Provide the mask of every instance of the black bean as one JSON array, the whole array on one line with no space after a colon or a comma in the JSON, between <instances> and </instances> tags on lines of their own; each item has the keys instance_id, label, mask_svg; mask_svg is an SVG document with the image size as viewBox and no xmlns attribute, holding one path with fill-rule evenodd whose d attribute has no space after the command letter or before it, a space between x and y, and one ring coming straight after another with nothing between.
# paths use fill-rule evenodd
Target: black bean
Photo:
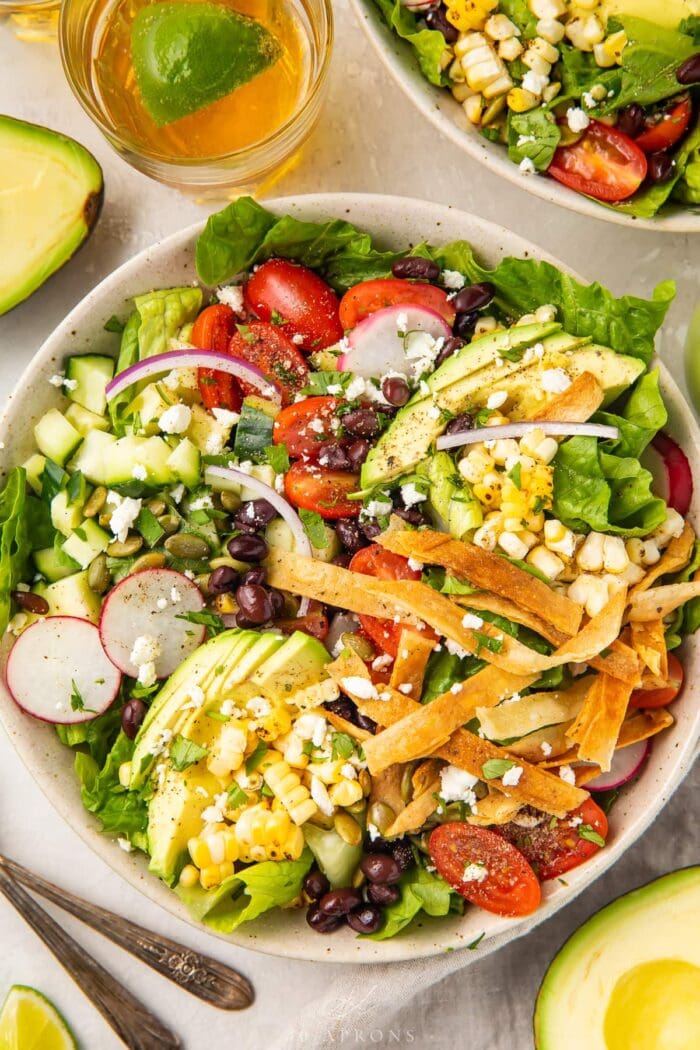
<instances>
[{"instance_id":1,"label":"black bean","mask_svg":"<svg viewBox=\"0 0 700 1050\"><path fill-rule=\"evenodd\" d=\"M343 923L343 918L327 915L320 911L318 903L314 902L309 907L306 913L306 920L309 926L317 932L322 933L331 933L338 929Z\"/></svg>"},{"instance_id":2,"label":"black bean","mask_svg":"<svg viewBox=\"0 0 700 1050\"><path fill-rule=\"evenodd\" d=\"M362 903L360 891L352 887L348 887L329 891L321 897L318 903L319 910L325 915L338 917L345 916Z\"/></svg>"},{"instance_id":3,"label":"black bean","mask_svg":"<svg viewBox=\"0 0 700 1050\"><path fill-rule=\"evenodd\" d=\"M428 259L417 256L409 256L394 262L391 268L393 276L398 278L422 280L432 282L436 281L440 273L440 268L438 264Z\"/></svg>"},{"instance_id":4,"label":"black bean","mask_svg":"<svg viewBox=\"0 0 700 1050\"><path fill-rule=\"evenodd\" d=\"M459 314L454 324L453 329L456 335L466 340L472 337L474 328L479 317L478 311L473 311L469 313Z\"/></svg>"},{"instance_id":5,"label":"black bean","mask_svg":"<svg viewBox=\"0 0 700 1050\"><path fill-rule=\"evenodd\" d=\"M409 508L395 507L393 513L411 525L418 526L426 524L426 520L422 513L414 508Z\"/></svg>"},{"instance_id":6,"label":"black bean","mask_svg":"<svg viewBox=\"0 0 700 1050\"><path fill-rule=\"evenodd\" d=\"M620 111L617 125L617 129L629 137L633 139L640 135L644 129L645 125L645 113L643 107L637 103L633 103Z\"/></svg>"},{"instance_id":7,"label":"black bean","mask_svg":"<svg viewBox=\"0 0 700 1050\"><path fill-rule=\"evenodd\" d=\"M380 905L390 905L395 903L401 896L401 891L398 886L378 883L370 883L367 888L367 897L370 902Z\"/></svg>"},{"instance_id":8,"label":"black bean","mask_svg":"<svg viewBox=\"0 0 700 1050\"><path fill-rule=\"evenodd\" d=\"M404 840L399 840L391 844L391 854L393 858L403 872L414 866L415 862L413 851L409 843Z\"/></svg>"},{"instance_id":9,"label":"black bean","mask_svg":"<svg viewBox=\"0 0 700 1050\"><path fill-rule=\"evenodd\" d=\"M356 520L351 518L340 518L335 523L335 528L338 538L343 546L349 551L353 553L365 546L365 540L358 524Z\"/></svg>"},{"instance_id":10,"label":"black bean","mask_svg":"<svg viewBox=\"0 0 700 1050\"><path fill-rule=\"evenodd\" d=\"M383 530L375 518L372 518L361 524L360 528L366 539L372 542L380 535Z\"/></svg>"},{"instance_id":11,"label":"black bean","mask_svg":"<svg viewBox=\"0 0 700 1050\"><path fill-rule=\"evenodd\" d=\"M327 893L330 887L327 877L318 869L308 873L304 881L304 890L308 897L314 900L318 900Z\"/></svg>"},{"instance_id":12,"label":"black bean","mask_svg":"<svg viewBox=\"0 0 700 1050\"><path fill-rule=\"evenodd\" d=\"M360 868L370 882L391 884L398 882L402 874L402 870L399 864L392 855L381 853L370 853L364 857L360 864Z\"/></svg>"},{"instance_id":13,"label":"black bean","mask_svg":"<svg viewBox=\"0 0 700 1050\"><path fill-rule=\"evenodd\" d=\"M648 158L648 179L654 183L658 183L666 181L672 175L674 168L674 162L671 156L662 151L651 154Z\"/></svg>"},{"instance_id":14,"label":"black bean","mask_svg":"<svg viewBox=\"0 0 700 1050\"><path fill-rule=\"evenodd\" d=\"M367 716L358 711L355 720L358 727L374 734L377 728L377 723Z\"/></svg>"},{"instance_id":15,"label":"black bean","mask_svg":"<svg viewBox=\"0 0 700 1050\"><path fill-rule=\"evenodd\" d=\"M346 568L349 566L351 559L352 555L348 553L344 553L338 555L332 559L332 564L337 565L342 568Z\"/></svg>"},{"instance_id":16,"label":"black bean","mask_svg":"<svg viewBox=\"0 0 700 1050\"><path fill-rule=\"evenodd\" d=\"M445 433L449 435L468 431L474 428L474 420L472 415L468 413L464 413L449 421L445 429Z\"/></svg>"},{"instance_id":17,"label":"black bean","mask_svg":"<svg viewBox=\"0 0 700 1050\"><path fill-rule=\"evenodd\" d=\"M429 28L441 32L447 44L454 44L459 38L459 30L447 20L445 6L442 4L435 9L428 12L425 16L425 20Z\"/></svg>"},{"instance_id":18,"label":"black bean","mask_svg":"<svg viewBox=\"0 0 700 1050\"><path fill-rule=\"evenodd\" d=\"M410 389L405 379L400 376L389 376L383 380L381 388L384 398L393 406L400 407L406 404L410 396Z\"/></svg>"},{"instance_id":19,"label":"black bean","mask_svg":"<svg viewBox=\"0 0 700 1050\"><path fill-rule=\"evenodd\" d=\"M676 78L680 84L689 85L700 82L700 52L691 56L683 62L676 72Z\"/></svg>"},{"instance_id":20,"label":"black bean","mask_svg":"<svg viewBox=\"0 0 700 1050\"><path fill-rule=\"evenodd\" d=\"M332 443L328 442L322 449L318 457L318 461L319 465L330 470L343 471L351 471L352 465L344 447L338 443Z\"/></svg>"},{"instance_id":21,"label":"black bean","mask_svg":"<svg viewBox=\"0 0 700 1050\"><path fill-rule=\"evenodd\" d=\"M347 721L354 723L357 715L357 709L353 702L347 698L343 697L335 701L327 702L325 706L328 711Z\"/></svg>"},{"instance_id":22,"label":"black bean","mask_svg":"<svg viewBox=\"0 0 700 1050\"><path fill-rule=\"evenodd\" d=\"M30 613L40 615L46 615L49 610L49 604L45 598L31 591L21 591L17 590L12 592L12 597L16 604L23 610Z\"/></svg>"},{"instance_id":23,"label":"black bean","mask_svg":"<svg viewBox=\"0 0 700 1050\"><path fill-rule=\"evenodd\" d=\"M123 707L121 713L121 725L124 733L131 741L135 738L146 714L146 705L142 699L132 698Z\"/></svg>"},{"instance_id":24,"label":"black bean","mask_svg":"<svg viewBox=\"0 0 700 1050\"><path fill-rule=\"evenodd\" d=\"M355 436L365 438L371 438L377 436L380 430L380 424L376 413L373 409L367 407L354 409L342 416L342 424L346 432Z\"/></svg>"},{"instance_id":25,"label":"black bean","mask_svg":"<svg viewBox=\"0 0 700 1050\"><path fill-rule=\"evenodd\" d=\"M370 934L374 933L381 927L383 920L382 910L379 907L367 904L348 914L347 923L355 932L363 934Z\"/></svg>"},{"instance_id":26,"label":"black bean","mask_svg":"<svg viewBox=\"0 0 700 1050\"><path fill-rule=\"evenodd\" d=\"M266 569L262 566L257 566L245 572L241 577L239 581L241 585L256 584L261 586L266 583L267 576Z\"/></svg>"},{"instance_id":27,"label":"black bean","mask_svg":"<svg viewBox=\"0 0 700 1050\"><path fill-rule=\"evenodd\" d=\"M435 367L439 367L442 363L450 357L465 345L463 340L454 335L446 340L438 354L435 361Z\"/></svg>"},{"instance_id":28,"label":"black bean","mask_svg":"<svg viewBox=\"0 0 700 1050\"><path fill-rule=\"evenodd\" d=\"M492 300L495 294L495 287L489 282L483 282L467 286L457 293L452 302L457 314L467 314L484 307Z\"/></svg>"},{"instance_id":29,"label":"black bean","mask_svg":"<svg viewBox=\"0 0 700 1050\"><path fill-rule=\"evenodd\" d=\"M257 531L271 522L277 516L277 510L266 500L261 498L246 502L236 514L234 519L238 527L248 531Z\"/></svg>"},{"instance_id":30,"label":"black bean","mask_svg":"<svg viewBox=\"0 0 700 1050\"><path fill-rule=\"evenodd\" d=\"M239 581L239 575L234 569L229 566L220 566L213 571L209 577L208 584L208 591L213 595L223 594L231 591L236 587Z\"/></svg>"},{"instance_id":31,"label":"black bean","mask_svg":"<svg viewBox=\"0 0 700 1050\"><path fill-rule=\"evenodd\" d=\"M273 608L270 593L263 587L258 584L252 583L242 585L237 588L235 596L240 610L236 619L238 626L243 627L256 626L266 622L272 618Z\"/></svg>"},{"instance_id":32,"label":"black bean","mask_svg":"<svg viewBox=\"0 0 700 1050\"><path fill-rule=\"evenodd\" d=\"M270 589L268 592L272 609L272 619L278 619L285 615L285 599L283 594L279 590Z\"/></svg>"},{"instance_id":33,"label":"black bean","mask_svg":"<svg viewBox=\"0 0 700 1050\"><path fill-rule=\"evenodd\" d=\"M371 446L369 441L363 438L357 438L346 447L346 452L350 465L351 470L357 471L365 461L369 452Z\"/></svg>"},{"instance_id":34,"label":"black bean","mask_svg":"<svg viewBox=\"0 0 700 1050\"><path fill-rule=\"evenodd\" d=\"M233 537L228 543L227 548L229 553L232 558L246 562L254 562L264 559L268 553L268 546L264 538L255 534L243 534Z\"/></svg>"}]
</instances>

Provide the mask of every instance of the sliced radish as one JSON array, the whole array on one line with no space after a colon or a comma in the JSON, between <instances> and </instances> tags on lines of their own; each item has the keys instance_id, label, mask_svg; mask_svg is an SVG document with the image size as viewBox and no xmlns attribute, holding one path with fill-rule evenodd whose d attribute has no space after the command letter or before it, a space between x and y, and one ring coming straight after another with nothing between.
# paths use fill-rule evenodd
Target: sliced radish
<instances>
[{"instance_id":1,"label":"sliced radish","mask_svg":"<svg viewBox=\"0 0 700 1050\"><path fill-rule=\"evenodd\" d=\"M639 770L646 760L651 749L651 744L649 740L643 740L615 751L610 769L585 785L588 790L597 791L604 791L619 787L631 779Z\"/></svg>"},{"instance_id":2,"label":"sliced radish","mask_svg":"<svg viewBox=\"0 0 700 1050\"><path fill-rule=\"evenodd\" d=\"M160 679L168 677L203 642L205 631L204 626L179 617L202 611L205 603L199 588L183 574L169 569L149 569L126 576L107 596L102 609L99 625L99 631L105 651L114 664L124 673L134 678L138 677L138 663L131 659L135 649L146 650L151 640L156 676Z\"/></svg>"},{"instance_id":3,"label":"sliced radish","mask_svg":"<svg viewBox=\"0 0 700 1050\"><path fill-rule=\"evenodd\" d=\"M110 707L118 694L122 675L108 657L103 647L97 627L89 621L69 616L54 616L37 621L25 630L16 641L9 655L6 672L8 688L17 704L27 713L46 722L61 724L81 723L93 719Z\"/></svg>"},{"instance_id":4,"label":"sliced radish","mask_svg":"<svg viewBox=\"0 0 700 1050\"><path fill-rule=\"evenodd\" d=\"M665 432L659 432L653 440L652 445L662 461L666 477L668 492L666 503L684 517L689 509L693 493L693 479L690 464L685 454L676 443Z\"/></svg>"},{"instance_id":5,"label":"sliced radish","mask_svg":"<svg viewBox=\"0 0 700 1050\"><path fill-rule=\"evenodd\" d=\"M417 362L433 349L433 360L442 345L452 334L450 327L439 314L431 309L415 305L397 304L376 311L361 321L349 334L347 338L350 349L338 358L338 370L349 371L364 378L379 377L389 373L411 374ZM426 333L431 342L419 333Z\"/></svg>"}]
</instances>

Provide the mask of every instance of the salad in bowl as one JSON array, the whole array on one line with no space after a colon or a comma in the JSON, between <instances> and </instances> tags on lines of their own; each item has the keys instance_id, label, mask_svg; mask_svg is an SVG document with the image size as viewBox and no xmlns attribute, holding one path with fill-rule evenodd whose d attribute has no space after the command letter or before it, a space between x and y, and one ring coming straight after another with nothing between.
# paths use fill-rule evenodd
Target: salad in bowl
<instances>
[{"instance_id":1,"label":"salad in bowl","mask_svg":"<svg viewBox=\"0 0 700 1050\"><path fill-rule=\"evenodd\" d=\"M622 215L646 221L660 213L665 218L671 204L678 209L693 210L700 202L700 129L697 106L700 77L700 10L689 0L676 0L670 4L553 0L373 0L381 19L412 53L423 77L432 85L449 91L461 108L456 122L499 147L523 177L551 180ZM559 190L555 198L566 202Z\"/></svg>"},{"instance_id":2,"label":"salad in bowl","mask_svg":"<svg viewBox=\"0 0 700 1050\"><path fill-rule=\"evenodd\" d=\"M195 245L199 282L142 291L120 317L104 318L115 352L70 353L50 377L56 400L34 425L34 452L9 472L0 500L0 610L6 635L6 688L26 716L54 724L61 743L72 750L83 804L124 850L145 853L151 873L181 899L195 919L226 935L275 908L298 909L313 931L387 940L428 917L446 921L474 908L513 920L536 914L551 883L605 851L620 786L655 764L650 741L671 733L684 665L674 652L700 622L700 549L688 516L693 485L689 460L664 429L668 417L652 360L654 338L674 293L668 281L647 301L583 284L546 262L510 257L485 270L467 241L385 250L347 221L314 222L276 214L243 197L210 219Z\"/></svg>"}]
</instances>

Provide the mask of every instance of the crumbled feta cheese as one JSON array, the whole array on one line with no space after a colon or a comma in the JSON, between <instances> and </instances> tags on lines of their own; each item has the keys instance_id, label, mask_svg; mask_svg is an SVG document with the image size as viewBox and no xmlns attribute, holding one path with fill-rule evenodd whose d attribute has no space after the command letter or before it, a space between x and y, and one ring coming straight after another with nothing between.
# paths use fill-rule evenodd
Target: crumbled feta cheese
<instances>
[{"instance_id":1,"label":"crumbled feta cheese","mask_svg":"<svg viewBox=\"0 0 700 1050\"><path fill-rule=\"evenodd\" d=\"M141 464L136 463L132 469L131 474L136 480L145 481L147 477L147 471L145 467Z\"/></svg>"},{"instance_id":2,"label":"crumbled feta cheese","mask_svg":"<svg viewBox=\"0 0 700 1050\"><path fill-rule=\"evenodd\" d=\"M52 376L48 379L48 382L55 387L60 388L64 386L65 376L57 373Z\"/></svg>"},{"instance_id":3,"label":"crumbled feta cheese","mask_svg":"<svg viewBox=\"0 0 700 1050\"><path fill-rule=\"evenodd\" d=\"M400 486L401 497L406 507L409 508L420 502L427 500L427 495L419 490L414 482L408 483Z\"/></svg>"},{"instance_id":4,"label":"crumbled feta cheese","mask_svg":"<svg viewBox=\"0 0 700 1050\"><path fill-rule=\"evenodd\" d=\"M76 380L66 378L63 382L63 387L68 390L73 390L77 388L78 384Z\"/></svg>"},{"instance_id":5,"label":"crumbled feta cheese","mask_svg":"<svg viewBox=\"0 0 700 1050\"><path fill-rule=\"evenodd\" d=\"M571 380L566 371L562 368L544 369L541 378L542 387L546 392L556 394L563 393L571 384Z\"/></svg>"},{"instance_id":6,"label":"crumbled feta cheese","mask_svg":"<svg viewBox=\"0 0 700 1050\"><path fill-rule=\"evenodd\" d=\"M450 691L453 695L457 695L461 692L463 683L456 682L450 687Z\"/></svg>"},{"instance_id":7,"label":"crumbled feta cheese","mask_svg":"<svg viewBox=\"0 0 700 1050\"><path fill-rule=\"evenodd\" d=\"M368 822L367 825L367 830L370 840L371 841L375 841L381 837L380 833L378 829L374 823Z\"/></svg>"},{"instance_id":8,"label":"crumbled feta cheese","mask_svg":"<svg viewBox=\"0 0 700 1050\"><path fill-rule=\"evenodd\" d=\"M204 702L205 696L203 689L197 684L193 684L190 688L188 694L190 698L197 706L201 706Z\"/></svg>"},{"instance_id":9,"label":"crumbled feta cheese","mask_svg":"<svg viewBox=\"0 0 700 1050\"><path fill-rule=\"evenodd\" d=\"M597 105L597 100L594 96L592 92L587 92L583 91L582 98L584 103L587 109L594 109Z\"/></svg>"},{"instance_id":10,"label":"crumbled feta cheese","mask_svg":"<svg viewBox=\"0 0 700 1050\"><path fill-rule=\"evenodd\" d=\"M532 70L527 70L522 79L522 86L524 90L529 91L536 95L541 95L544 90L547 86L549 82L549 77L543 74L536 73Z\"/></svg>"},{"instance_id":11,"label":"crumbled feta cheese","mask_svg":"<svg viewBox=\"0 0 700 1050\"><path fill-rule=\"evenodd\" d=\"M189 505L190 511L195 511L213 508L213 501L211 495L205 494L191 501Z\"/></svg>"},{"instance_id":12,"label":"crumbled feta cheese","mask_svg":"<svg viewBox=\"0 0 700 1050\"><path fill-rule=\"evenodd\" d=\"M444 338L440 337L436 339L428 332L417 330L407 333L404 340L404 352L407 359L411 364L412 373L415 379L419 379L424 373L432 369L436 359L444 343Z\"/></svg>"},{"instance_id":13,"label":"crumbled feta cheese","mask_svg":"<svg viewBox=\"0 0 700 1050\"><path fill-rule=\"evenodd\" d=\"M569 824L572 828L576 828L583 823L583 818L580 816L575 816L570 819Z\"/></svg>"},{"instance_id":14,"label":"crumbled feta cheese","mask_svg":"<svg viewBox=\"0 0 700 1050\"><path fill-rule=\"evenodd\" d=\"M552 753L553 748L551 744L546 741L541 741L540 747L542 752L545 757L549 757Z\"/></svg>"},{"instance_id":15,"label":"crumbled feta cheese","mask_svg":"<svg viewBox=\"0 0 700 1050\"><path fill-rule=\"evenodd\" d=\"M176 504L179 504L184 496L185 490L185 486L181 483L170 490L170 495L173 500Z\"/></svg>"},{"instance_id":16,"label":"crumbled feta cheese","mask_svg":"<svg viewBox=\"0 0 700 1050\"><path fill-rule=\"evenodd\" d=\"M121 542L125 542L130 528L134 523L141 510L142 500L128 497L122 498L117 493L109 492L107 498L107 502L114 506L110 520L110 528L114 536Z\"/></svg>"},{"instance_id":17,"label":"crumbled feta cheese","mask_svg":"<svg viewBox=\"0 0 700 1050\"><path fill-rule=\"evenodd\" d=\"M465 277L458 271L446 269L442 271L441 280L444 287L453 290L458 290L465 286Z\"/></svg>"},{"instance_id":18,"label":"crumbled feta cheese","mask_svg":"<svg viewBox=\"0 0 700 1050\"><path fill-rule=\"evenodd\" d=\"M461 658L465 657L469 655L465 649L456 642L449 638L445 638L445 646L447 650L451 655L455 655Z\"/></svg>"},{"instance_id":19,"label":"crumbled feta cheese","mask_svg":"<svg viewBox=\"0 0 700 1050\"><path fill-rule=\"evenodd\" d=\"M501 779L502 785L505 787L517 786L522 776L523 771L523 767L515 765L504 772Z\"/></svg>"},{"instance_id":20,"label":"crumbled feta cheese","mask_svg":"<svg viewBox=\"0 0 700 1050\"><path fill-rule=\"evenodd\" d=\"M319 418L314 418L307 424L307 429L317 434L323 434L325 429L323 420Z\"/></svg>"},{"instance_id":21,"label":"crumbled feta cheese","mask_svg":"<svg viewBox=\"0 0 700 1050\"><path fill-rule=\"evenodd\" d=\"M317 775L312 775L310 790L311 797L323 814L330 817L334 813L334 808L325 785Z\"/></svg>"},{"instance_id":22,"label":"crumbled feta cheese","mask_svg":"<svg viewBox=\"0 0 700 1050\"><path fill-rule=\"evenodd\" d=\"M161 646L158 640L150 635L145 634L137 637L134 642L130 657L130 662L136 666L149 661L155 661L161 655Z\"/></svg>"},{"instance_id":23,"label":"crumbled feta cheese","mask_svg":"<svg viewBox=\"0 0 700 1050\"><path fill-rule=\"evenodd\" d=\"M222 702L220 709L220 713L225 716L229 717L234 714L235 706L235 702L231 699L227 699Z\"/></svg>"},{"instance_id":24,"label":"crumbled feta cheese","mask_svg":"<svg viewBox=\"0 0 700 1050\"><path fill-rule=\"evenodd\" d=\"M430 395L430 389L429 385L426 380L421 380L419 384L419 391L421 395L426 397Z\"/></svg>"},{"instance_id":25,"label":"crumbled feta cheese","mask_svg":"<svg viewBox=\"0 0 700 1050\"><path fill-rule=\"evenodd\" d=\"M396 322L397 330L400 335L405 334L408 328L408 318L407 313L402 311L397 315Z\"/></svg>"},{"instance_id":26,"label":"crumbled feta cheese","mask_svg":"<svg viewBox=\"0 0 700 1050\"><path fill-rule=\"evenodd\" d=\"M230 307L234 312L238 314L242 313L244 306L243 287L239 285L228 285L217 288L216 293L218 301Z\"/></svg>"},{"instance_id":27,"label":"crumbled feta cheese","mask_svg":"<svg viewBox=\"0 0 700 1050\"><path fill-rule=\"evenodd\" d=\"M224 815L222 811L222 808L216 805L210 805L203 810L201 815L203 820L207 823L211 824L222 823L224 822Z\"/></svg>"},{"instance_id":28,"label":"crumbled feta cheese","mask_svg":"<svg viewBox=\"0 0 700 1050\"><path fill-rule=\"evenodd\" d=\"M291 337L291 341L296 345L302 345L304 341L304 336L300 333L296 333Z\"/></svg>"},{"instance_id":29,"label":"crumbled feta cheese","mask_svg":"<svg viewBox=\"0 0 700 1050\"><path fill-rule=\"evenodd\" d=\"M516 144L518 148L522 148L524 145L535 143L536 139L534 135L529 135L521 134L518 138Z\"/></svg>"},{"instance_id":30,"label":"crumbled feta cheese","mask_svg":"<svg viewBox=\"0 0 700 1050\"><path fill-rule=\"evenodd\" d=\"M340 771L342 775L347 779L353 780L357 778L357 772L354 766L348 762L341 766Z\"/></svg>"},{"instance_id":31,"label":"crumbled feta cheese","mask_svg":"<svg viewBox=\"0 0 700 1050\"><path fill-rule=\"evenodd\" d=\"M440 419L442 413L440 408L437 404L433 404L427 411L428 416L433 419L436 420Z\"/></svg>"},{"instance_id":32,"label":"crumbled feta cheese","mask_svg":"<svg viewBox=\"0 0 700 1050\"><path fill-rule=\"evenodd\" d=\"M349 676L342 679L340 684L344 691L358 697L360 699L376 699L378 695L375 685L369 680L359 676Z\"/></svg>"},{"instance_id":33,"label":"crumbled feta cheese","mask_svg":"<svg viewBox=\"0 0 700 1050\"><path fill-rule=\"evenodd\" d=\"M192 413L190 408L186 405L179 403L169 407L160 417L158 426L162 432L170 434L180 434L185 432L190 425Z\"/></svg>"},{"instance_id":34,"label":"crumbled feta cheese","mask_svg":"<svg viewBox=\"0 0 700 1050\"><path fill-rule=\"evenodd\" d=\"M478 778L464 770L452 765L448 765L440 771L441 787L439 795L447 803L454 801L465 802L471 806L476 799L473 789L478 782Z\"/></svg>"},{"instance_id":35,"label":"crumbled feta cheese","mask_svg":"<svg viewBox=\"0 0 700 1050\"><path fill-rule=\"evenodd\" d=\"M271 711L271 706L268 700L261 696L252 697L247 703L246 707L252 714L255 719L262 719L269 715Z\"/></svg>"},{"instance_id":36,"label":"crumbled feta cheese","mask_svg":"<svg viewBox=\"0 0 700 1050\"><path fill-rule=\"evenodd\" d=\"M348 400L355 400L360 397L365 393L365 380L360 376L354 376L345 389L345 395Z\"/></svg>"},{"instance_id":37,"label":"crumbled feta cheese","mask_svg":"<svg viewBox=\"0 0 700 1050\"><path fill-rule=\"evenodd\" d=\"M182 601L182 596L180 591L174 585L171 589L170 596L171 601L173 604L177 604Z\"/></svg>"},{"instance_id":38,"label":"crumbled feta cheese","mask_svg":"<svg viewBox=\"0 0 700 1050\"><path fill-rule=\"evenodd\" d=\"M380 517L389 515L393 509L393 505L391 501L387 501L376 499L369 501L363 509L366 516L371 517Z\"/></svg>"},{"instance_id":39,"label":"crumbled feta cheese","mask_svg":"<svg viewBox=\"0 0 700 1050\"><path fill-rule=\"evenodd\" d=\"M131 842L127 839L123 837L118 837L117 842L120 849L127 853L132 852L133 848Z\"/></svg>"},{"instance_id":40,"label":"crumbled feta cheese","mask_svg":"<svg viewBox=\"0 0 700 1050\"><path fill-rule=\"evenodd\" d=\"M230 429L240 421L240 413L222 408L215 407L211 410L214 417L221 425Z\"/></svg>"},{"instance_id":41,"label":"crumbled feta cheese","mask_svg":"<svg viewBox=\"0 0 700 1050\"><path fill-rule=\"evenodd\" d=\"M209 794L206 789L201 785L197 785L195 788L195 793L202 797L209 797Z\"/></svg>"},{"instance_id":42,"label":"crumbled feta cheese","mask_svg":"<svg viewBox=\"0 0 700 1050\"><path fill-rule=\"evenodd\" d=\"M321 747L325 737L327 729L327 723L325 717L309 712L307 712L299 717L295 723L294 728L294 732L303 740L311 740L315 747Z\"/></svg>"},{"instance_id":43,"label":"crumbled feta cheese","mask_svg":"<svg viewBox=\"0 0 700 1050\"><path fill-rule=\"evenodd\" d=\"M575 133L583 132L590 124L590 118L582 108L573 106L568 109L566 115L567 123L571 131Z\"/></svg>"},{"instance_id":44,"label":"crumbled feta cheese","mask_svg":"<svg viewBox=\"0 0 700 1050\"><path fill-rule=\"evenodd\" d=\"M479 616L472 613L466 613L462 619L462 625L465 629L476 630L480 629L483 625L484 621Z\"/></svg>"},{"instance_id":45,"label":"crumbled feta cheese","mask_svg":"<svg viewBox=\"0 0 700 1050\"><path fill-rule=\"evenodd\" d=\"M534 162L529 157L525 157L520 161L519 168L522 175L532 175L536 174L536 168Z\"/></svg>"},{"instance_id":46,"label":"crumbled feta cheese","mask_svg":"<svg viewBox=\"0 0 700 1050\"><path fill-rule=\"evenodd\" d=\"M221 433L213 433L209 435L205 443L205 450L208 455L219 455L223 451L226 441L224 434L220 432Z\"/></svg>"},{"instance_id":47,"label":"crumbled feta cheese","mask_svg":"<svg viewBox=\"0 0 700 1050\"><path fill-rule=\"evenodd\" d=\"M405 695L409 695L412 691L413 687L411 683L402 683L398 685L398 690Z\"/></svg>"},{"instance_id":48,"label":"crumbled feta cheese","mask_svg":"<svg viewBox=\"0 0 700 1050\"><path fill-rule=\"evenodd\" d=\"M559 777L565 782L571 785L576 785L576 778L573 770L570 765L562 765L559 770Z\"/></svg>"},{"instance_id":49,"label":"crumbled feta cheese","mask_svg":"<svg viewBox=\"0 0 700 1050\"><path fill-rule=\"evenodd\" d=\"M423 563L413 558L409 558L407 564L408 564L408 568L414 571L422 571L423 567Z\"/></svg>"},{"instance_id":50,"label":"crumbled feta cheese","mask_svg":"<svg viewBox=\"0 0 700 1050\"><path fill-rule=\"evenodd\" d=\"M488 870L483 862L475 862L467 865L464 870L462 877L462 881L467 882L473 882L482 883L488 876Z\"/></svg>"},{"instance_id":51,"label":"crumbled feta cheese","mask_svg":"<svg viewBox=\"0 0 700 1050\"><path fill-rule=\"evenodd\" d=\"M373 659L371 666L373 670L378 671L390 666L393 662L393 658L390 654L384 653Z\"/></svg>"},{"instance_id":52,"label":"crumbled feta cheese","mask_svg":"<svg viewBox=\"0 0 700 1050\"><path fill-rule=\"evenodd\" d=\"M343 394L343 389L342 384L338 383L336 384L329 384L327 387L327 391L329 395L339 396Z\"/></svg>"}]
</instances>

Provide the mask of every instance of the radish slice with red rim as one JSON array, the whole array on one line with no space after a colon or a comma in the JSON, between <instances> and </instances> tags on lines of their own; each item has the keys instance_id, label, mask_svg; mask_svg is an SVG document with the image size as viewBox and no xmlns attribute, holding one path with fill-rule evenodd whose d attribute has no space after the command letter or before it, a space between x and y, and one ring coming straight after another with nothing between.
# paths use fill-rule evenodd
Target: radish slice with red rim
<instances>
[{"instance_id":1,"label":"radish slice with red rim","mask_svg":"<svg viewBox=\"0 0 700 1050\"><path fill-rule=\"evenodd\" d=\"M109 592L103 605L99 626L100 637L107 655L122 672L134 678L138 677L139 663L132 657L151 649L157 678L162 679L173 673L186 657L201 645L205 634L205 626L182 617L203 611L205 603L199 588L186 576L174 570L158 568L146 570L128 575Z\"/></svg>"},{"instance_id":2,"label":"radish slice with red rim","mask_svg":"<svg viewBox=\"0 0 700 1050\"><path fill-rule=\"evenodd\" d=\"M25 630L16 641L9 655L6 674L8 687L16 703L27 713L46 722L61 724L73 724L92 720L109 708L120 690L121 673L108 657L103 647L97 627L89 621L69 616L54 616L37 621Z\"/></svg>"},{"instance_id":3,"label":"radish slice with red rim","mask_svg":"<svg viewBox=\"0 0 700 1050\"><path fill-rule=\"evenodd\" d=\"M600 775L585 785L587 790L596 791L604 791L619 787L635 776L646 760L651 749L651 744L649 740L643 740L615 751L610 770Z\"/></svg>"},{"instance_id":4,"label":"radish slice with red rim","mask_svg":"<svg viewBox=\"0 0 700 1050\"><path fill-rule=\"evenodd\" d=\"M352 372L358 376L366 378L379 377L391 373L410 375L419 361L431 356L435 358L444 342L452 335L451 327L435 310L411 304L398 304L375 311L365 318L348 334L347 341L350 349L337 359L338 370Z\"/></svg>"},{"instance_id":5,"label":"radish slice with red rim","mask_svg":"<svg viewBox=\"0 0 700 1050\"><path fill-rule=\"evenodd\" d=\"M682 516L686 515L689 509L693 493L693 479L690 464L685 454L673 439L663 432L659 432L652 441L652 446L661 458L666 476L668 492L666 502Z\"/></svg>"}]
</instances>

